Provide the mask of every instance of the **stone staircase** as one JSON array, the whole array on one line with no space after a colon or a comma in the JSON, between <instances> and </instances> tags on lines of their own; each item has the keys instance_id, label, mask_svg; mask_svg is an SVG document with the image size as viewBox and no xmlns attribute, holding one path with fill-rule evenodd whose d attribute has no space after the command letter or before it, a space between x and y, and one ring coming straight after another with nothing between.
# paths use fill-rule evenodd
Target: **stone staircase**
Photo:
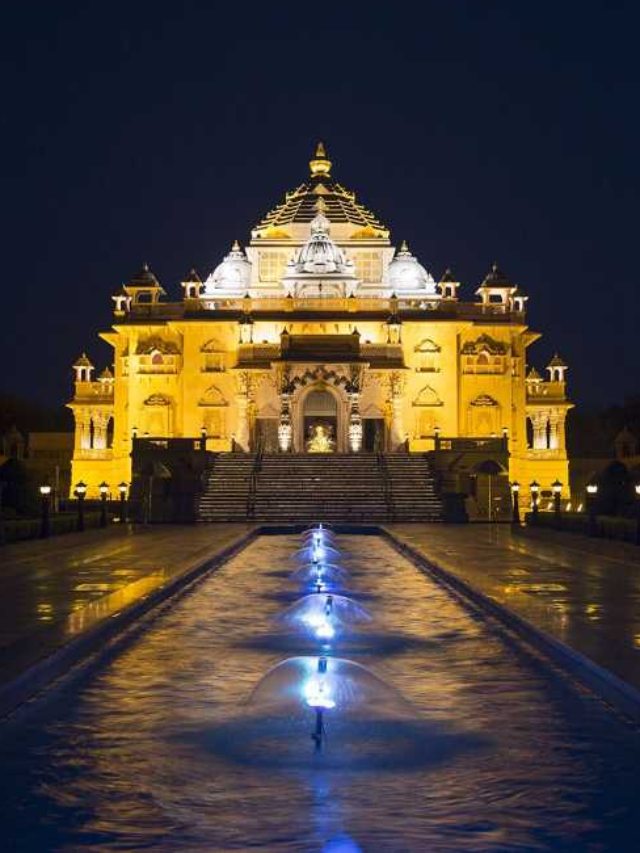
<instances>
[{"instance_id":1,"label":"stone staircase","mask_svg":"<svg viewBox=\"0 0 640 853\"><path fill-rule=\"evenodd\" d=\"M383 456L382 466L389 483L390 499L394 520L413 521L442 521L442 502L437 487L436 477L428 457L422 454L389 454Z\"/></svg>"},{"instance_id":2,"label":"stone staircase","mask_svg":"<svg viewBox=\"0 0 640 853\"><path fill-rule=\"evenodd\" d=\"M218 454L208 471L205 489L199 500L198 517L203 521L227 521L253 519L257 521L286 522L317 520L357 522L400 520L441 521L441 506L432 469L426 457L420 454L392 454L381 456L372 453L323 455L309 454L266 454L260 457L238 454Z\"/></svg>"},{"instance_id":3,"label":"stone staircase","mask_svg":"<svg viewBox=\"0 0 640 853\"><path fill-rule=\"evenodd\" d=\"M248 516L248 509L256 456L241 454L224 453L216 456L213 463L207 468L205 489L199 498L197 516L199 520L212 522L217 521L246 520Z\"/></svg>"}]
</instances>

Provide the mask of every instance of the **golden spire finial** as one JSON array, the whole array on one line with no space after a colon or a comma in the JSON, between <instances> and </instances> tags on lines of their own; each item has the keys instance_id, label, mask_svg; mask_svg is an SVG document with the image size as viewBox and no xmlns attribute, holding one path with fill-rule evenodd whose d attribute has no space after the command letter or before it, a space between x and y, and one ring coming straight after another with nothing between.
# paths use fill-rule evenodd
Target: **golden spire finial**
<instances>
[{"instance_id":1,"label":"golden spire finial","mask_svg":"<svg viewBox=\"0 0 640 853\"><path fill-rule=\"evenodd\" d=\"M408 253L409 251L408 245L406 240L403 240L400 247L400 253Z\"/></svg>"},{"instance_id":2,"label":"golden spire finial","mask_svg":"<svg viewBox=\"0 0 640 853\"><path fill-rule=\"evenodd\" d=\"M319 213L324 214L326 210L326 203L322 197L319 197L316 202L314 206L315 210Z\"/></svg>"},{"instance_id":3,"label":"golden spire finial","mask_svg":"<svg viewBox=\"0 0 640 853\"><path fill-rule=\"evenodd\" d=\"M236 252L240 251L240 245L237 239L235 240L234 241L232 247L232 251Z\"/></svg>"},{"instance_id":4,"label":"golden spire finial","mask_svg":"<svg viewBox=\"0 0 640 853\"><path fill-rule=\"evenodd\" d=\"M327 155L323 142L319 141L316 147L315 156L309 163L312 178L313 177L317 177L330 176L330 173L332 164Z\"/></svg>"}]
</instances>

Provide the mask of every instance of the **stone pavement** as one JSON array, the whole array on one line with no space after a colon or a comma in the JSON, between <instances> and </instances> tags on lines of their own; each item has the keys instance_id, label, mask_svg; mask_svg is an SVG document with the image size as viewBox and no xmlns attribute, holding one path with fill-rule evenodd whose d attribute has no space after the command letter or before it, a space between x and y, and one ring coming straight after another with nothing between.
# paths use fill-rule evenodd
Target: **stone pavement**
<instances>
[{"instance_id":1,"label":"stone pavement","mask_svg":"<svg viewBox=\"0 0 640 853\"><path fill-rule=\"evenodd\" d=\"M385 527L402 541L420 551L423 556L465 581L478 590L634 686L640 689L640 548L629 544L606 542L572 534L523 528L512 529L509 525L444 525L390 524Z\"/></svg>"},{"instance_id":2,"label":"stone pavement","mask_svg":"<svg viewBox=\"0 0 640 853\"><path fill-rule=\"evenodd\" d=\"M196 565L213 558L223 549L244 536L255 525L238 523L213 525L141 527L120 526L5 546L0 551L0 598L2 605L0 624L0 686L100 622L116 614Z\"/></svg>"}]
</instances>

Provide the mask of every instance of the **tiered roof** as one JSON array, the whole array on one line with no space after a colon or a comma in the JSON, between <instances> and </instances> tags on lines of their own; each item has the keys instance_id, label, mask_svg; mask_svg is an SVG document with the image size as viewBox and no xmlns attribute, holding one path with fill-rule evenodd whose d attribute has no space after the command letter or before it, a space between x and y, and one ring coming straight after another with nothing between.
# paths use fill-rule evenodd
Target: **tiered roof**
<instances>
[{"instance_id":1,"label":"tiered roof","mask_svg":"<svg viewBox=\"0 0 640 853\"><path fill-rule=\"evenodd\" d=\"M331 162L328 158L323 143L318 143L314 159L310 161L310 179L285 195L285 200L270 211L253 230L253 236L277 238L280 230L293 223L310 223L317 214L317 200L322 197L327 218L333 223L349 223L361 231L352 236L364 238L387 238L390 232L380 221L377 216L356 200L356 194L333 180L331 176Z\"/></svg>"}]
</instances>

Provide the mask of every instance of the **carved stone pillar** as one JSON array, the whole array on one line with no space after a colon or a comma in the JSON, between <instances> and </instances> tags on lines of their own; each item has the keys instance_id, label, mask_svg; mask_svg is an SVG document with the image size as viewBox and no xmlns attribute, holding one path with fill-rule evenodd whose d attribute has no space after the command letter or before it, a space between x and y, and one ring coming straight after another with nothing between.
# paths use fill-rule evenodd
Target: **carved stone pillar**
<instances>
[{"instance_id":1,"label":"carved stone pillar","mask_svg":"<svg viewBox=\"0 0 640 853\"><path fill-rule=\"evenodd\" d=\"M79 448L82 450L87 450L91 448L91 414L85 410L77 414L78 420L76 428L79 441Z\"/></svg>"},{"instance_id":2,"label":"carved stone pillar","mask_svg":"<svg viewBox=\"0 0 640 853\"><path fill-rule=\"evenodd\" d=\"M362 448L363 430L362 421L359 409L359 391L354 390L349 393L350 410L348 434L350 450L355 453L359 452Z\"/></svg>"},{"instance_id":3,"label":"carved stone pillar","mask_svg":"<svg viewBox=\"0 0 640 853\"><path fill-rule=\"evenodd\" d=\"M552 412L549 417L549 449L557 450L559 446L559 437L558 433L559 421L559 417L557 412Z\"/></svg>"},{"instance_id":4,"label":"carved stone pillar","mask_svg":"<svg viewBox=\"0 0 640 853\"><path fill-rule=\"evenodd\" d=\"M287 390L283 390L280 396L281 406L278 430L278 441L281 452L287 452L291 449L292 441L292 429L290 411L290 395Z\"/></svg>"},{"instance_id":5,"label":"carved stone pillar","mask_svg":"<svg viewBox=\"0 0 640 853\"><path fill-rule=\"evenodd\" d=\"M532 415L533 431L533 449L538 450L542 450L547 449L547 438L546 434L547 414L546 412L537 412Z\"/></svg>"},{"instance_id":6,"label":"carved stone pillar","mask_svg":"<svg viewBox=\"0 0 640 853\"><path fill-rule=\"evenodd\" d=\"M402 374L393 371L389 379L390 402L391 410L390 439L391 450L394 451L399 449L404 445L406 438L403 415L403 388L404 384Z\"/></svg>"},{"instance_id":7,"label":"carved stone pillar","mask_svg":"<svg viewBox=\"0 0 640 853\"><path fill-rule=\"evenodd\" d=\"M566 412L562 411L558 413L557 436L557 446L559 450L566 452Z\"/></svg>"},{"instance_id":8,"label":"carved stone pillar","mask_svg":"<svg viewBox=\"0 0 640 853\"><path fill-rule=\"evenodd\" d=\"M96 412L93 416L94 429L93 440L93 448L102 450L107 448L106 433L106 429L107 419L103 412Z\"/></svg>"},{"instance_id":9,"label":"carved stone pillar","mask_svg":"<svg viewBox=\"0 0 640 853\"><path fill-rule=\"evenodd\" d=\"M248 372L244 372L238 377L239 392L236 396L237 409L238 413L237 424L235 436L235 443L245 452L250 452L251 440L250 409L251 405L252 385L251 376Z\"/></svg>"}]
</instances>

